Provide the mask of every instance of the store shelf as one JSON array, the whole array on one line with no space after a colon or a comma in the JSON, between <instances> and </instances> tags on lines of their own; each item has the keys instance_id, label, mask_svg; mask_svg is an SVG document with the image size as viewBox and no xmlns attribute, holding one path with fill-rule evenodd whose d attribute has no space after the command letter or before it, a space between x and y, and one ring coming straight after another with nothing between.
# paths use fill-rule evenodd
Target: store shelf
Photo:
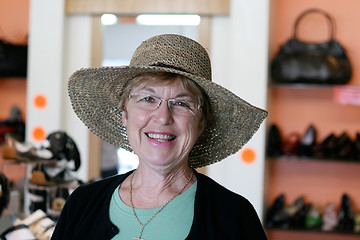
<instances>
[{"instance_id":1,"label":"store shelf","mask_svg":"<svg viewBox=\"0 0 360 240\"><path fill-rule=\"evenodd\" d=\"M314 230L294 229L266 229L266 232L268 236L269 240L277 239L288 240L302 240L306 239L317 240L359 240L360 238L360 234L348 232L340 232L338 231L326 232L318 230Z\"/></svg>"},{"instance_id":2,"label":"store shelf","mask_svg":"<svg viewBox=\"0 0 360 240\"><path fill-rule=\"evenodd\" d=\"M272 82L267 86L270 88L283 88L302 89L331 89L336 86L338 86L339 85L331 84L314 84L296 83L276 83Z\"/></svg>"}]
</instances>

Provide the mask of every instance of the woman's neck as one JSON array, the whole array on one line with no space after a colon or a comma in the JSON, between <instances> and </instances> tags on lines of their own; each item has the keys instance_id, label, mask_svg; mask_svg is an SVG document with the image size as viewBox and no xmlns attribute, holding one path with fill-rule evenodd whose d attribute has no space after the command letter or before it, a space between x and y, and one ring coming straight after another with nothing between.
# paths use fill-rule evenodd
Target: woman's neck
<instances>
[{"instance_id":1,"label":"woman's neck","mask_svg":"<svg viewBox=\"0 0 360 240\"><path fill-rule=\"evenodd\" d=\"M181 191L181 193L187 190L197 179L190 173L192 173L192 169L188 167L186 168L178 168L171 171L154 171L150 169L142 168L139 164L139 168L132 174L121 184L119 192L121 198L124 203L130 206L130 182L131 184L133 203L135 208L153 208L161 206L165 204ZM189 180L191 174L193 178Z\"/></svg>"}]
</instances>

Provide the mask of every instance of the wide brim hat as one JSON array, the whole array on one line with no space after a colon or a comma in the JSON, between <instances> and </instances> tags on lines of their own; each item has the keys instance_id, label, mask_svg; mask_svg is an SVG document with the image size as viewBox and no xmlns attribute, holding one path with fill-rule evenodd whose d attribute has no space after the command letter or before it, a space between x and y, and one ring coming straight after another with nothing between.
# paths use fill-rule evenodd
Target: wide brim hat
<instances>
[{"instance_id":1,"label":"wide brim hat","mask_svg":"<svg viewBox=\"0 0 360 240\"><path fill-rule=\"evenodd\" d=\"M184 36L173 34L163 34L151 38L145 41L135 50L129 66L113 67L82 68L71 75L68 84L69 94L73 109L82 122L96 135L102 139L116 146L132 151L132 148L128 141L126 129L122 124L121 118L122 112L119 107L124 89L130 80L139 75L146 73L165 72L179 74L187 77L193 81L204 91L209 101L212 118L195 144L189 155L189 165L194 168L202 167L219 161L239 151L251 138L258 129L267 115L267 112L250 104L225 88L211 81L211 65L208 53L198 42Z\"/></svg>"}]
</instances>

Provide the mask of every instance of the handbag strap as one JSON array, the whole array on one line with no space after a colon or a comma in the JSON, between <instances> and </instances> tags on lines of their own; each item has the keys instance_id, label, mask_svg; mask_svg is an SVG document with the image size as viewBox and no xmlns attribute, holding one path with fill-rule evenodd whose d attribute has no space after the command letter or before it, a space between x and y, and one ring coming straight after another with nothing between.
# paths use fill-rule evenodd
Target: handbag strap
<instances>
[{"instance_id":1,"label":"handbag strap","mask_svg":"<svg viewBox=\"0 0 360 240\"><path fill-rule=\"evenodd\" d=\"M313 8L305 11L298 16L294 24L293 32L293 36L296 40L297 38L297 32L298 26L301 20L307 15L311 13L319 13L325 17L326 17L329 27L329 39L332 40L334 39L335 31L335 21L329 14L324 11L320 9Z\"/></svg>"}]
</instances>

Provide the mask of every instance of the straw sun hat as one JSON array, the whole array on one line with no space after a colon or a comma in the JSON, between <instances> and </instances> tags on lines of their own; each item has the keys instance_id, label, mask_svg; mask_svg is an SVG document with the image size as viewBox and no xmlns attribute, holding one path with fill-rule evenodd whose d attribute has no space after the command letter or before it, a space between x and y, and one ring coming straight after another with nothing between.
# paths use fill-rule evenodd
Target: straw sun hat
<instances>
[{"instance_id":1,"label":"straw sun hat","mask_svg":"<svg viewBox=\"0 0 360 240\"><path fill-rule=\"evenodd\" d=\"M159 72L165 72L174 73L186 76L200 86L208 97L213 118L197 141L189 156L189 165L194 168L205 166L217 162L238 151L243 145L249 141L267 115L267 112L251 105L228 90L211 81L211 65L209 57L205 49L195 41L183 36L172 34L165 34L153 37L143 42L136 50L133 55L129 66L113 67L84 68L77 71L70 77L68 85L69 94L74 111L77 115L92 132L104 140L119 147L132 151L127 138L126 129L122 124L119 104L124 89L129 80L142 73Z\"/></svg>"}]
</instances>

